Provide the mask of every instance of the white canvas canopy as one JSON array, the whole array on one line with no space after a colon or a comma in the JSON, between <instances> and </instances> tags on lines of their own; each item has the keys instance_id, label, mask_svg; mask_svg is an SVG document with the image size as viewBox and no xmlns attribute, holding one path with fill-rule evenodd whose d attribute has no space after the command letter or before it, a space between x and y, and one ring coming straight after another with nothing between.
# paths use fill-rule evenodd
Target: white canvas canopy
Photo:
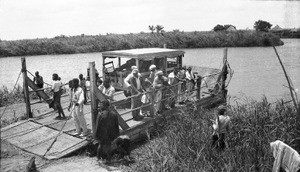
<instances>
[{"instance_id":1,"label":"white canvas canopy","mask_svg":"<svg viewBox=\"0 0 300 172\"><path fill-rule=\"evenodd\" d=\"M179 56L183 56L185 52L181 50L177 50L164 48L142 48L140 49L121 50L103 52L102 55L105 58L114 58L118 57L123 58L131 58L140 59L144 59L163 58L161 57L170 58L174 58Z\"/></svg>"}]
</instances>

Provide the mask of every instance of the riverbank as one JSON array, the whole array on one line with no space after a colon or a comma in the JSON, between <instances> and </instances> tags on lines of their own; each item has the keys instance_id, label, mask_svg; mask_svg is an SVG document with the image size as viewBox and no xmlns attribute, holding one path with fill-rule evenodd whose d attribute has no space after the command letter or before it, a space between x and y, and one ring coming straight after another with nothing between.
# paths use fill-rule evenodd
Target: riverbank
<instances>
[{"instance_id":1,"label":"riverbank","mask_svg":"<svg viewBox=\"0 0 300 172\"><path fill-rule=\"evenodd\" d=\"M196 108L191 104L185 108L181 107L182 113L174 114L172 118L164 122L164 125L157 126L155 131L151 140L134 146L132 150L132 157L135 163L129 164L115 164L114 167L109 167L97 162L96 157L89 157L85 154L86 150L81 150L68 157L52 161L46 161L37 157L36 162L40 171L81 171L88 169L91 171L103 170L142 171L228 171L271 171L274 160L269 144L272 141L279 140L283 141L296 149L295 140L299 134L297 131L296 115L293 108L290 104L284 104L279 101L276 103L270 104L265 97L260 101L250 101L232 106L228 105L228 114L231 118L232 122L231 128L226 140L228 148L223 152L218 152L211 148L210 141L212 132L211 121L214 117L215 109L208 110L206 109ZM33 155L21 151L1 142L2 143L1 154L1 171L15 170L22 171ZM38 104L46 108L46 104Z\"/></svg>"},{"instance_id":2,"label":"riverbank","mask_svg":"<svg viewBox=\"0 0 300 172\"><path fill-rule=\"evenodd\" d=\"M171 120L165 121L165 125L160 127L157 131L158 135L154 139L134 150L132 154L136 159L136 163L131 165L128 169L130 171L222 171L271 171L274 160L273 155L270 149L270 142L277 140L281 140L295 149L299 151L296 139L300 134L297 130L296 115L292 106L278 102L271 105L265 98L260 101L252 101L234 106L229 106L227 114L231 117L231 130L226 136L226 141L227 149L220 152L211 148L212 123L210 119L214 119L215 110L210 110L189 108L185 109L181 114L175 114Z\"/></svg>"},{"instance_id":3,"label":"riverbank","mask_svg":"<svg viewBox=\"0 0 300 172\"><path fill-rule=\"evenodd\" d=\"M37 39L10 41L0 41L0 57L17 56L50 55L48 54L66 54L87 53L136 48L161 47L166 44L168 48L182 49L183 48L197 48L220 47L254 47L278 45L283 45L283 43L277 35L266 32L247 31L243 30L227 32L216 32L212 31L204 32L197 31L193 32L185 32L176 30L172 32L156 33L118 34L113 34L89 36L90 35L70 36L61 35L50 39L45 38L43 39Z\"/></svg>"}]
</instances>

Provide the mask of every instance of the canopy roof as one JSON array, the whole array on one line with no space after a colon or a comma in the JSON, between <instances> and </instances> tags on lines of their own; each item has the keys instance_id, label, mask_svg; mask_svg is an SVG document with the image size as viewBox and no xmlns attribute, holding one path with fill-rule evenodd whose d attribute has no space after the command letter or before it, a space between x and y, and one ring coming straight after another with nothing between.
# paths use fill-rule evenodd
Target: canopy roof
<instances>
[{"instance_id":1,"label":"canopy roof","mask_svg":"<svg viewBox=\"0 0 300 172\"><path fill-rule=\"evenodd\" d=\"M162 58L173 58L184 55L185 52L181 50L170 49L162 48L143 48L139 49L121 50L103 52L102 55L105 59L105 57L112 58L120 57L123 58L128 58L145 59Z\"/></svg>"}]
</instances>

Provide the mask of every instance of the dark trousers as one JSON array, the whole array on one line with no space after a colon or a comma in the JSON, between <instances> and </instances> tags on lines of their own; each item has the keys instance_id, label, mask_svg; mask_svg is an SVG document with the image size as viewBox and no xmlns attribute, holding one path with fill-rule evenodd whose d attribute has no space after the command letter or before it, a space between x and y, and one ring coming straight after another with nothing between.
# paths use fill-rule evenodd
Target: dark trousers
<instances>
[{"instance_id":1,"label":"dark trousers","mask_svg":"<svg viewBox=\"0 0 300 172\"><path fill-rule=\"evenodd\" d=\"M59 92L54 92L54 97L53 95L54 103L54 107L57 111L58 109L58 113L60 117L62 113L63 118L64 116L65 118L65 115L62 108L60 100L61 98L61 91L57 91Z\"/></svg>"},{"instance_id":2,"label":"dark trousers","mask_svg":"<svg viewBox=\"0 0 300 172\"><path fill-rule=\"evenodd\" d=\"M43 84L37 84L38 88L43 88ZM40 100L41 100L41 97L37 94Z\"/></svg>"},{"instance_id":3,"label":"dark trousers","mask_svg":"<svg viewBox=\"0 0 300 172\"><path fill-rule=\"evenodd\" d=\"M225 144L225 133L222 133L218 135L216 134L215 133L212 137L212 146L216 148L217 149L222 150L226 147Z\"/></svg>"},{"instance_id":4,"label":"dark trousers","mask_svg":"<svg viewBox=\"0 0 300 172\"><path fill-rule=\"evenodd\" d=\"M84 96L84 104L88 103L87 102L87 89L85 89L83 90Z\"/></svg>"},{"instance_id":5,"label":"dark trousers","mask_svg":"<svg viewBox=\"0 0 300 172\"><path fill-rule=\"evenodd\" d=\"M97 157L99 161L101 158L105 159L109 161L111 160L111 151L112 153L111 147L111 143L102 144L100 142L97 149Z\"/></svg>"}]
</instances>

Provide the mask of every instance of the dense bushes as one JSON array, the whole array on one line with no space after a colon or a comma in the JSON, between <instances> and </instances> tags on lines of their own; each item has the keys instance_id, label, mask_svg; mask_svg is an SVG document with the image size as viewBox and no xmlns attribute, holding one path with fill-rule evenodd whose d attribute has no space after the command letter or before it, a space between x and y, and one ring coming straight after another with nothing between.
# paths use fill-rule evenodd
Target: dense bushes
<instances>
[{"instance_id":1,"label":"dense bushes","mask_svg":"<svg viewBox=\"0 0 300 172\"><path fill-rule=\"evenodd\" d=\"M91 52L101 52L110 50L114 50L135 48L162 47L166 43L168 48L194 48L217 47L240 47L259 46L282 45L283 43L278 36L270 33L251 31L215 32L211 31L207 32L182 32L178 31L159 33L149 33L127 34L113 34L90 36L83 35L66 37L65 35L55 37L51 39L44 38L44 39L19 40L15 41L0 41L0 57L14 56L35 55L58 54L90 53Z\"/></svg>"},{"instance_id":2,"label":"dense bushes","mask_svg":"<svg viewBox=\"0 0 300 172\"><path fill-rule=\"evenodd\" d=\"M183 113L175 114L173 119L166 121L167 124L162 127L160 135L145 145L133 151L133 155L136 159L136 163L125 170L134 171L226 171L271 171L274 160L269 143L276 140L280 140L295 148L297 146L295 140L299 135L299 130L297 134L296 114L293 108L280 102L273 104L268 103L265 98L261 101L251 101L229 108L228 113L232 120L232 127L228 135L226 140L228 147L225 151L221 152L212 149L210 143L212 131L210 118L214 120L213 111L200 109L193 112L186 113L186 109Z\"/></svg>"}]
</instances>

